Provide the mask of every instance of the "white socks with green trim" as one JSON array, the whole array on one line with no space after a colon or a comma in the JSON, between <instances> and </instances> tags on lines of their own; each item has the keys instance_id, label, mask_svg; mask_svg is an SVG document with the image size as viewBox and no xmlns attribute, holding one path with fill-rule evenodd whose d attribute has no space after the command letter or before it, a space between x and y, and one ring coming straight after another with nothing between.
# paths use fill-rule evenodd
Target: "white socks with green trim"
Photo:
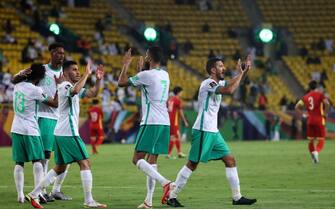
<instances>
[{"instance_id":1,"label":"white socks with green trim","mask_svg":"<svg viewBox=\"0 0 335 209\"><path fill-rule=\"evenodd\" d=\"M23 187L24 189L24 168L20 165L15 165L14 170L14 179L18 196L18 199L24 198Z\"/></svg>"},{"instance_id":2,"label":"white socks with green trim","mask_svg":"<svg viewBox=\"0 0 335 209\"><path fill-rule=\"evenodd\" d=\"M177 177L175 183L176 187L170 192L170 194L169 198L176 198L178 193L182 190L182 188L186 185L187 181L191 175L192 174L192 170L190 170L187 166L183 166L182 168L177 175Z\"/></svg>"},{"instance_id":3,"label":"white socks with green trim","mask_svg":"<svg viewBox=\"0 0 335 209\"><path fill-rule=\"evenodd\" d=\"M155 188L156 182L154 179L149 176L147 176L146 186L147 188L147 194L145 199L145 203L151 206L152 206L152 201ZM157 172L157 164L151 164L151 165Z\"/></svg>"},{"instance_id":4,"label":"white socks with green trim","mask_svg":"<svg viewBox=\"0 0 335 209\"><path fill-rule=\"evenodd\" d=\"M85 199L85 203L90 203L94 201L92 195L92 182L93 182L91 170L81 170L80 172L81 178L84 194Z\"/></svg>"},{"instance_id":5,"label":"white socks with green trim","mask_svg":"<svg viewBox=\"0 0 335 209\"><path fill-rule=\"evenodd\" d=\"M57 174L52 168L43 179L34 189L30 194L34 197L38 197L38 195L42 192L42 188L44 188L48 186L49 185L54 182L54 181L57 176Z\"/></svg>"},{"instance_id":6,"label":"white socks with green trim","mask_svg":"<svg viewBox=\"0 0 335 209\"><path fill-rule=\"evenodd\" d=\"M70 166L70 164L68 164L66 168L65 172L64 172L56 177L56 179L53 185L52 192L53 193L55 193L60 192L62 184L63 183L66 176L68 172L68 170Z\"/></svg>"},{"instance_id":7,"label":"white socks with green trim","mask_svg":"<svg viewBox=\"0 0 335 209\"><path fill-rule=\"evenodd\" d=\"M140 159L139 161L138 159L136 166L148 176L155 180L156 180L160 183L162 187L169 183L170 181L163 177L159 172L154 169L152 165L151 165L146 161L144 159Z\"/></svg>"},{"instance_id":8,"label":"white socks with green trim","mask_svg":"<svg viewBox=\"0 0 335 209\"><path fill-rule=\"evenodd\" d=\"M232 199L236 201L240 199L242 196L240 192L240 184L237 169L236 167L230 167L232 168L226 167L226 175L227 179L229 182L232 194Z\"/></svg>"}]
</instances>

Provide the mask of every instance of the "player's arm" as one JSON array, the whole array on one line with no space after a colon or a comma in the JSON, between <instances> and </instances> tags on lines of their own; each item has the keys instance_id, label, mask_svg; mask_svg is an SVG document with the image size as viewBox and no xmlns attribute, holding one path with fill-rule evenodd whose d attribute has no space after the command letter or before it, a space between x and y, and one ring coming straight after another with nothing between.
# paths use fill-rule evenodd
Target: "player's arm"
<instances>
[{"instance_id":1,"label":"player's arm","mask_svg":"<svg viewBox=\"0 0 335 209\"><path fill-rule=\"evenodd\" d=\"M129 67L133 58L132 59L131 52L131 47L126 53L123 58L123 66L120 75L119 74L118 85L120 87L125 87L130 85L128 78L128 73Z\"/></svg>"},{"instance_id":2,"label":"player's arm","mask_svg":"<svg viewBox=\"0 0 335 209\"><path fill-rule=\"evenodd\" d=\"M89 76L92 72L91 68L91 64L92 63L88 62L86 67L86 71L85 72L78 82L72 87L70 91L70 95L71 97L77 94L81 91L85 84Z\"/></svg>"},{"instance_id":3,"label":"player's arm","mask_svg":"<svg viewBox=\"0 0 335 209\"><path fill-rule=\"evenodd\" d=\"M87 91L86 92L84 96L87 97L96 97L99 91L101 84L101 80L103 79L104 75L104 69L103 65L99 65L96 71L97 80L94 86Z\"/></svg>"},{"instance_id":4,"label":"player's arm","mask_svg":"<svg viewBox=\"0 0 335 209\"><path fill-rule=\"evenodd\" d=\"M248 55L247 62L245 65L245 69L243 68L242 67L242 63L240 59L238 61L237 65L237 69L239 72L239 74L234 78L226 82L227 83L223 86L219 86L217 87L215 92L218 94L233 94L234 92L238 87L240 83L246 76L248 72L251 68L251 64L248 63L252 63L248 60L252 59Z\"/></svg>"},{"instance_id":5,"label":"player's arm","mask_svg":"<svg viewBox=\"0 0 335 209\"><path fill-rule=\"evenodd\" d=\"M29 68L22 70L18 73L13 76L11 80L12 83L15 84L19 83L26 80L27 76L31 73L31 69Z\"/></svg>"},{"instance_id":6,"label":"player's arm","mask_svg":"<svg viewBox=\"0 0 335 209\"><path fill-rule=\"evenodd\" d=\"M55 97L48 97L45 101L44 99L43 103L48 105L49 106L56 108L58 108L58 92L57 90L54 96Z\"/></svg>"},{"instance_id":7,"label":"player's arm","mask_svg":"<svg viewBox=\"0 0 335 209\"><path fill-rule=\"evenodd\" d=\"M330 110L330 105L329 100L325 97L322 102L323 102L325 110L324 111L325 115L323 116L326 116Z\"/></svg>"},{"instance_id":8,"label":"player's arm","mask_svg":"<svg viewBox=\"0 0 335 209\"><path fill-rule=\"evenodd\" d=\"M188 121L186 120L183 109L181 107L179 110L179 113L184 123L185 127L189 127Z\"/></svg>"},{"instance_id":9,"label":"player's arm","mask_svg":"<svg viewBox=\"0 0 335 209\"><path fill-rule=\"evenodd\" d=\"M295 106L295 111L300 115L304 114L303 113L303 110L304 104L303 100L300 99Z\"/></svg>"}]
</instances>

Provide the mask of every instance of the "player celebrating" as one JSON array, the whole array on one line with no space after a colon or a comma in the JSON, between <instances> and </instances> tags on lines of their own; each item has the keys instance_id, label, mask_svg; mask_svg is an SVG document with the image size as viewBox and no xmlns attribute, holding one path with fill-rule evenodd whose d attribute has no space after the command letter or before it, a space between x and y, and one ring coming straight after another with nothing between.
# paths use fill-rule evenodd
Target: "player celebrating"
<instances>
[{"instance_id":1,"label":"player celebrating","mask_svg":"<svg viewBox=\"0 0 335 209\"><path fill-rule=\"evenodd\" d=\"M94 99L93 102L93 106L90 107L88 111L89 115L89 123L90 135L90 139L92 147L92 154L97 154L97 146L101 144L103 144L102 143L104 139L104 135L102 122L103 118L103 112L100 106L98 105L99 101L100 100Z\"/></svg>"},{"instance_id":2,"label":"player celebrating","mask_svg":"<svg viewBox=\"0 0 335 209\"><path fill-rule=\"evenodd\" d=\"M177 149L179 159L180 158L184 158L185 154L182 153L181 148L180 136L179 123L179 116L181 117L184 123L185 127L188 127L188 123L184 115L184 113L182 107L182 102L180 98L183 89L178 86L173 89L174 96L170 97L167 102L168 106L169 115L170 121L170 144L169 146L167 158L171 159L172 158L171 154L174 146L175 144Z\"/></svg>"},{"instance_id":3,"label":"player celebrating","mask_svg":"<svg viewBox=\"0 0 335 209\"><path fill-rule=\"evenodd\" d=\"M226 169L226 175L231 187L233 202L232 200L233 205L250 205L255 203L257 199L248 199L242 196L240 192L240 186L235 159L231 154L228 146L218 130L217 123L218 112L221 101L221 95L228 94L232 94L237 88L241 80L247 73L251 66L251 59L248 55L246 66L246 70L242 68L241 60L238 61L237 68L240 74L228 82L224 80L224 73L226 69L223 60L220 58L212 58L207 61L206 69L210 77L202 82L200 87L198 96L199 108L198 115L194 125L193 124L191 149L189 155L189 159L186 165L178 173L175 183L175 187L166 198L169 197L167 204L173 207L184 207L177 199L177 195L186 184L188 179L195 170L200 162L206 163L210 160L221 160L225 163Z\"/></svg>"},{"instance_id":4,"label":"player celebrating","mask_svg":"<svg viewBox=\"0 0 335 209\"><path fill-rule=\"evenodd\" d=\"M37 115L36 110L40 102L57 107L58 102L57 99L57 93L53 98L49 98L44 94L42 89L36 86L45 75L45 69L43 65L39 64L33 64L29 69L29 74L26 75L26 80L18 83L14 87L13 100L14 118L11 129L12 139L12 147L13 159L16 163L14 170L14 179L18 195L18 202L23 204L24 200L23 188L24 186L24 163L32 161L33 163L34 184L37 186L43 177L43 168L41 162L45 157L44 156L43 143L41 138L37 120Z\"/></svg>"},{"instance_id":5,"label":"player celebrating","mask_svg":"<svg viewBox=\"0 0 335 209\"><path fill-rule=\"evenodd\" d=\"M90 168L89 156L84 143L79 135L79 98L86 97L94 97L97 95L101 80L103 77L103 67L99 66L97 70L97 81L94 87L93 87L87 91L83 88L87 79L91 73L91 68L90 63L87 64L85 73L81 76L76 62L72 61L66 61L63 65L64 80L58 87L58 97L59 107L58 107L60 116L55 127L55 160L56 166L48 172L44 178L33 191L25 196L28 201L36 208L43 208L36 197L40 194L42 186L47 186L53 182L54 178L65 172L67 165L73 162L78 162L80 169L80 174L84 192L85 200L84 206L91 208L105 208L108 206L99 203L94 200L91 193L92 187L92 174Z\"/></svg>"},{"instance_id":6,"label":"player celebrating","mask_svg":"<svg viewBox=\"0 0 335 209\"><path fill-rule=\"evenodd\" d=\"M302 115L302 108L305 107L308 113L307 130L307 137L309 141L309 145L308 146L312 159L315 164L319 162L318 156L324 146L326 133L325 121L327 113L329 109L329 103L327 99L322 92L317 90L317 82L312 80L309 84L309 92L300 99L297 104L295 108L298 114ZM318 143L315 148L314 141L318 139Z\"/></svg>"},{"instance_id":7,"label":"player celebrating","mask_svg":"<svg viewBox=\"0 0 335 209\"><path fill-rule=\"evenodd\" d=\"M44 175L46 175L48 171L48 163L50 159L53 148L55 138L54 134L54 130L57 122L58 116L58 112L57 107L50 106L46 104L41 104L39 108L38 117L38 122L41 133L43 143L45 158L42 162L44 170ZM65 56L64 45L60 43L54 43L49 45L49 51L51 55L50 63L44 65L46 72L44 78L39 82L38 86L42 88L44 92L48 95L54 95L57 90L56 83L54 77L59 77L62 72L62 66ZM49 197L44 188L43 195L48 202L54 201L54 199L61 200L71 200L72 198L63 194L61 191L61 186L66 176L68 169L63 174L58 176L54 183L52 191ZM25 79L25 75L30 72L22 72L13 78L13 83L20 81Z\"/></svg>"},{"instance_id":8,"label":"player celebrating","mask_svg":"<svg viewBox=\"0 0 335 209\"><path fill-rule=\"evenodd\" d=\"M145 62L150 63L150 69L145 71L140 72L136 75L128 79L127 72L132 60L131 53L131 49L128 50L124 57L122 70L117 84L121 87L131 85L141 87L142 101L142 118L139 131L136 139L135 150L133 157L133 163L143 172L147 175L147 195L143 204L139 205L138 208L152 208L152 198L155 186L155 179L163 186L164 190L163 194L166 195L175 185L162 176L157 170L157 159L159 154L167 154L169 141L170 123L166 104L168 96L170 82L168 73L161 68L160 64L163 58L162 50L158 47L151 47L146 51ZM148 154L148 162L144 159Z\"/></svg>"}]
</instances>

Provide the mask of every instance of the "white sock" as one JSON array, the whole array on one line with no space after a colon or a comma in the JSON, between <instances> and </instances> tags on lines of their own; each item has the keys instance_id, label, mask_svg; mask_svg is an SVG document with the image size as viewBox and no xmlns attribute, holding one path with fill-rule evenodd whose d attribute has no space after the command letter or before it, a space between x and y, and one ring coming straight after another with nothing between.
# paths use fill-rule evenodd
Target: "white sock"
<instances>
[{"instance_id":1,"label":"white sock","mask_svg":"<svg viewBox=\"0 0 335 209\"><path fill-rule=\"evenodd\" d=\"M156 180L163 186L169 183L170 181L166 179L157 171L146 161L143 159L139 159L136 165L136 166L148 176L149 176L153 179Z\"/></svg>"},{"instance_id":2,"label":"white sock","mask_svg":"<svg viewBox=\"0 0 335 209\"><path fill-rule=\"evenodd\" d=\"M68 164L65 171L62 174L58 175L53 185L52 192L53 193L60 192L62 183L63 183L66 176L68 172L68 170L70 166L70 164Z\"/></svg>"},{"instance_id":3,"label":"white sock","mask_svg":"<svg viewBox=\"0 0 335 209\"><path fill-rule=\"evenodd\" d=\"M233 201L234 200L236 201L239 200L242 196L240 192L240 184L237 169L236 167L230 167L232 168L227 167L226 170L226 175L227 179L229 182L231 189Z\"/></svg>"},{"instance_id":4,"label":"white sock","mask_svg":"<svg viewBox=\"0 0 335 209\"><path fill-rule=\"evenodd\" d=\"M42 188L44 188L51 184L52 183L53 183L57 175L57 174L52 168L43 179L34 189L31 193L28 194L30 194L34 197L36 197L42 192Z\"/></svg>"},{"instance_id":5,"label":"white sock","mask_svg":"<svg viewBox=\"0 0 335 209\"><path fill-rule=\"evenodd\" d=\"M92 195L92 182L93 182L91 170L81 170L80 172L82 183L84 194L85 199L85 203L89 203L94 201Z\"/></svg>"},{"instance_id":6,"label":"white sock","mask_svg":"<svg viewBox=\"0 0 335 209\"><path fill-rule=\"evenodd\" d=\"M170 192L169 198L176 198L178 193L182 190L182 188L186 185L187 181L191 175L192 174L192 170L190 170L187 166L183 166L182 168L177 175L177 177L175 183L176 187Z\"/></svg>"},{"instance_id":7,"label":"white sock","mask_svg":"<svg viewBox=\"0 0 335 209\"><path fill-rule=\"evenodd\" d=\"M145 203L146 203L151 206L152 205L152 201L155 188L156 181L150 177L148 176L147 175L147 180L146 184L147 190L147 194L145 199ZM155 164L151 164L151 165L157 172L157 165Z\"/></svg>"},{"instance_id":8,"label":"white sock","mask_svg":"<svg viewBox=\"0 0 335 209\"><path fill-rule=\"evenodd\" d=\"M36 186L42 181L44 176L42 163L40 162L35 162L34 164L33 162L33 167L34 183L34 187L38 187Z\"/></svg>"},{"instance_id":9,"label":"white sock","mask_svg":"<svg viewBox=\"0 0 335 209\"><path fill-rule=\"evenodd\" d=\"M24 197L23 189L24 187L24 168L20 165L15 165L14 170L14 179L15 183L18 196L19 197Z\"/></svg>"},{"instance_id":10,"label":"white sock","mask_svg":"<svg viewBox=\"0 0 335 209\"><path fill-rule=\"evenodd\" d=\"M48 165L49 159L46 159L42 160L42 161L44 176L46 176L48 172ZM47 193L45 186L43 189L43 193Z\"/></svg>"}]
</instances>

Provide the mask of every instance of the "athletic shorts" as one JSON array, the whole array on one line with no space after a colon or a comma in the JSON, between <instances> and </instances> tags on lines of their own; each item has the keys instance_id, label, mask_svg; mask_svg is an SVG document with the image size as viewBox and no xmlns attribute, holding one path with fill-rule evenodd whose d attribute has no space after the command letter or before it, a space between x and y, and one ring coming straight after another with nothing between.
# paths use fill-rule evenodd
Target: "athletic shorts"
<instances>
[{"instance_id":1,"label":"athletic shorts","mask_svg":"<svg viewBox=\"0 0 335 209\"><path fill-rule=\"evenodd\" d=\"M13 133L11 133L12 137L12 157L15 162L30 162L32 161L45 159L44 152L43 144L42 140L40 136L34 136L24 135Z\"/></svg>"},{"instance_id":2,"label":"athletic shorts","mask_svg":"<svg viewBox=\"0 0 335 209\"><path fill-rule=\"evenodd\" d=\"M192 129L192 135L191 148L189 154L189 160L196 163L201 162L207 163L207 161L220 159L230 154L230 149L221 135L220 132L216 132L216 133L197 130L196 129Z\"/></svg>"},{"instance_id":3,"label":"athletic shorts","mask_svg":"<svg viewBox=\"0 0 335 209\"><path fill-rule=\"evenodd\" d=\"M53 148L55 139L54 132L55 127L57 123L57 120L46 118L42 118L42 117L38 119L38 122L42 140L43 142L45 152L46 151L52 151L55 149Z\"/></svg>"},{"instance_id":4,"label":"athletic shorts","mask_svg":"<svg viewBox=\"0 0 335 209\"><path fill-rule=\"evenodd\" d=\"M179 126L171 126L170 129L170 136L172 136L179 137L180 133Z\"/></svg>"},{"instance_id":5,"label":"athletic shorts","mask_svg":"<svg viewBox=\"0 0 335 209\"><path fill-rule=\"evenodd\" d=\"M315 124L307 124L307 137L315 138L316 137L324 138L326 135L326 130L325 126L320 124L321 125Z\"/></svg>"},{"instance_id":6,"label":"athletic shorts","mask_svg":"<svg viewBox=\"0 0 335 209\"><path fill-rule=\"evenodd\" d=\"M140 128L136 138L135 146L135 150L138 152L145 152L151 154L167 154L170 140L170 126L164 125L141 125Z\"/></svg>"},{"instance_id":7,"label":"athletic shorts","mask_svg":"<svg viewBox=\"0 0 335 209\"><path fill-rule=\"evenodd\" d=\"M56 165L60 165L69 164L73 162L77 162L81 160L88 159L89 155L86 149L85 143L83 141L80 137L81 136L55 136L55 144L54 149L55 161Z\"/></svg>"},{"instance_id":8,"label":"athletic shorts","mask_svg":"<svg viewBox=\"0 0 335 209\"><path fill-rule=\"evenodd\" d=\"M104 132L103 129L99 128L90 128L90 137L103 137L104 136Z\"/></svg>"}]
</instances>

